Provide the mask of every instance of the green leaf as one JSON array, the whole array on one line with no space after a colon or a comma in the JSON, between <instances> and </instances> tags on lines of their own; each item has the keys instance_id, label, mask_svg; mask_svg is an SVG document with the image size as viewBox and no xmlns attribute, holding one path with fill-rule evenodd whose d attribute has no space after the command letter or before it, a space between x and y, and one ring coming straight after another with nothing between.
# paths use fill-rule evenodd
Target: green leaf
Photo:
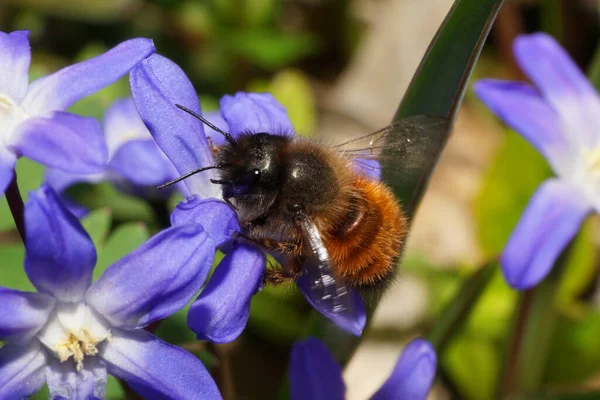
<instances>
[{"instance_id":1,"label":"green leaf","mask_svg":"<svg viewBox=\"0 0 600 400\"><path fill-rule=\"evenodd\" d=\"M109 232L111 221L111 214L109 209L99 209L89 213L81 222L84 228L91 238L97 250L103 246Z\"/></svg>"},{"instance_id":2,"label":"green leaf","mask_svg":"<svg viewBox=\"0 0 600 400\"><path fill-rule=\"evenodd\" d=\"M447 351L442 354L441 361L443 368L462 394L460 398L468 400L485 400L492 399L499 371L498 364L499 366L500 356L492 341L476 336L460 335L450 342Z\"/></svg>"},{"instance_id":3,"label":"green leaf","mask_svg":"<svg viewBox=\"0 0 600 400\"><path fill-rule=\"evenodd\" d=\"M0 246L0 281L2 286L4 286L25 291L35 291L34 287L29 281L25 272L23 263L25 252L24 246L21 244L16 245L6 245Z\"/></svg>"},{"instance_id":4,"label":"green leaf","mask_svg":"<svg viewBox=\"0 0 600 400\"><path fill-rule=\"evenodd\" d=\"M544 158L528 143L520 136L512 131L508 131L504 143L483 179L482 188L475 201L475 212L478 235L483 250L491 256L500 253L518 221L530 198L542 181L550 177L552 173Z\"/></svg>"},{"instance_id":5,"label":"green leaf","mask_svg":"<svg viewBox=\"0 0 600 400\"><path fill-rule=\"evenodd\" d=\"M430 45L399 107L395 117L396 120L411 116L421 115L440 116L452 121L461 103L467 83L484 44L490 29L504 0L460 0L455 2Z\"/></svg>"},{"instance_id":6,"label":"green leaf","mask_svg":"<svg viewBox=\"0 0 600 400\"><path fill-rule=\"evenodd\" d=\"M573 319L569 317L558 317L555 334L552 341L550 353L546 366L544 381L550 384L575 384L580 383L597 373L600 362L600 346L598 346L598 332L600 332L600 311L589 312L584 318Z\"/></svg>"},{"instance_id":7,"label":"green leaf","mask_svg":"<svg viewBox=\"0 0 600 400\"><path fill-rule=\"evenodd\" d=\"M315 52L318 48L318 41L314 36L304 33L289 33L267 30L257 29L233 32L223 36L221 43L221 47L238 56L243 57L260 67L267 69L278 69L295 62Z\"/></svg>"},{"instance_id":8,"label":"green leaf","mask_svg":"<svg viewBox=\"0 0 600 400\"><path fill-rule=\"evenodd\" d=\"M103 208L110 208L112 212L112 216L114 220L129 221L135 220L150 223L154 223L154 213L148 203L138 198L126 194L119 191L109 183L105 182L100 184L92 185L84 183L74 185L67 190L67 195L72 198L78 203L92 210Z\"/></svg>"},{"instance_id":9,"label":"green leaf","mask_svg":"<svg viewBox=\"0 0 600 400\"><path fill-rule=\"evenodd\" d=\"M445 306L427 335L427 339L431 342L438 352L443 352L446 344L467 321L471 312L494 275L498 267L496 263L490 263L467 278L455 297Z\"/></svg>"},{"instance_id":10,"label":"green leaf","mask_svg":"<svg viewBox=\"0 0 600 400\"><path fill-rule=\"evenodd\" d=\"M588 218L571 245L571 250L567 259L563 276L559 284L556 301L559 311L564 314L574 317L584 315L586 311L586 304L579 299L589 287L590 284L594 279L596 272L596 259L597 253L596 246L594 242L595 226L593 218Z\"/></svg>"},{"instance_id":11,"label":"green leaf","mask_svg":"<svg viewBox=\"0 0 600 400\"><path fill-rule=\"evenodd\" d=\"M97 265L94 271L94 280L100 277L107 267L139 247L143 243L150 237L147 228L142 223L129 223L120 226L113 232L106 242L105 246L101 249L99 253Z\"/></svg>"}]
</instances>

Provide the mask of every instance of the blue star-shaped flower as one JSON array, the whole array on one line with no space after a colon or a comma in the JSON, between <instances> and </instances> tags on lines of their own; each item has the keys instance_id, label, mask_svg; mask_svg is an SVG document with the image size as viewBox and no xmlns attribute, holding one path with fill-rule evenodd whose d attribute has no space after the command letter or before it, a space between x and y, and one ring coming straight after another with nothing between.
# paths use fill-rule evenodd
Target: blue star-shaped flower
<instances>
[{"instance_id":1,"label":"blue star-shaped flower","mask_svg":"<svg viewBox=\"0 0 600 400\"><path fill-rule=\"evenodd\" d=\"M536 87L522 82L510 82L494 80L483 80L476 83L475 92L491 110L525 138L546 158L556 175L542 184L533 196L505 248L501 258L504 276L512 287L523 290L535 286L549 273L558 256L577 232L586 215L593 210L600 211L600 98L594 88L560 45L550 36L540 33L518 37L514 44L514 52L520 66Z\"/></svg>"},{"instance_id":2,"label":"blue star-shaped flower","mask_svg":"<svg viewBox=\"0 0 600 400\"><path fill-rule=\"evenodd\" d=\"M0 339L6 343L0 350L0 399L22 398L35 393L46 382L53 398L80 399L104 399L107 373L124 380L137 392L146 398L221 398L217 387L202 363L193 355L154 336L142 329L149 324L166 317L181 308L194 296L206 279L214 258L214 242L199 224L182 225L160 232L136 250L110 266L98 280L92 283L92 274L96 261L96 251L90 239L75 216L68 212L51 188L46 185L30 194L25 209L25 221L27 225L25 271L38 292L23 292L0 286Z\"/></svg>"},{"instance_id":3,"label":"blue star-shaped flower","mask_svg":"<svg viewBox=\"0 0 600 400\"><path fill-rule=\"evenodd\" d=\"M81 173L92 173L101 171L106 167L107 151L98 122L94 119L63 112L78 100L95 92L112 83L127 73L132 67L156 50L150 39L134 39L124 42L100 56L70 66L28 84L28 74L31 55L27 31L17 31L9 34L0 32L0 58L2 65L0 72L0 191L4 193L14 174L14 167L18 157L25 156L50 167Z\"/></svg>"}]
</instances>

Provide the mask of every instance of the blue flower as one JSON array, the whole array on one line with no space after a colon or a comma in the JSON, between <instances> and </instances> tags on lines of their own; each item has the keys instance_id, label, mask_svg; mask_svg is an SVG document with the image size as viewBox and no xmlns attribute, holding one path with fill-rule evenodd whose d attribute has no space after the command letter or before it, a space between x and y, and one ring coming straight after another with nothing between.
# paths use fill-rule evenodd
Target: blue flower
<instances>
[{"instance_id":1,"label":"blue flower","mask_svg":"<svg viewBox=\"0 0 600 400\"><path fill-rule=\"evenodd\" d=\"M124 42L100 56L62 69L28 84L28 73L31 55L27 31L17 31L9 34L0 32L0 59L2 63L0 74L0 191L4 193L13 176L16 161L19 156L25 156L45 165L69 171L84 173L98 172L105 168L107 153L99 125L96 120L63 112L78 100L95 92L112 83L125 74L135 65L156 50L150 39L134 39Z\"/></svg>"},{"instance_id":2,"label":"blue flower","mask_svg":"<svg viewBox=\"0 0 600 400\"><path fill-rule=\"evenodd\" d=\"M235 240L235 233L240 231L240 225L235 211L222 200L220 188L209 181L217 177L211 169L185 179L185 183L194 196L181 203L170 217L174 226L195 222L201 224L212 237L217 245L229 253L219 265L207 286L190 309L188 325L200 338L216 342L227 342L233 340L243 331L249 316L251 298L261 287L265 266L265 257L262 250L255 246ZM201 112L197 94L183 71L175 63L155 53L131 71L131 88L133 97L141 117L158 144L182 175L201 167L214 165L208 137L216 146L223 142L221 136L212 131L206 132L201 122L176 108L174 104L181 104L197 113ZM233 96L224 96L220 102L221 118L213 116L215 124L225 129L234 137L243 132L269 132L275 134L293 135L293 128L285 110L270 94L238 93ZM317 309L341 327L357 335L361 333L365 323L365 313L359 296L355 293L356 303L361 303L354 314L336 314ZM304 290L305 297L311 302L310 294Z\"/></svg>"},{"instance_id":3,"label":"blue flower","mask_svg":"<svg viewBox=\"0 0 600 400\"><path fill-rule=\"evenodd\" d=\"M345 400L345 385L343 381L341 367L335 361L325 345L317 339L310 338L302 342L295 343L292 350L289 373L291 396L291 400ZM435 351L430 343L418 338L411 341L404 349L393 370L391 375L381 387L370 399L375 400L425 400L432 384L436 373L437 359Z\"/></svg>"},{"instance_id":4,"label":"blue flower","mask_svg":"<svg viewBox=\"0 0 600 400\"><path fill-rule=\"evenodd\" d=\"M96 261L96 251L90 239L76 218L66 210L50 187L45 185L29 195L25 211L25 220L27 228L25 271L38 292L26 292L0 287L0 339L6 343L0 350L0 399L22 398L36 392L44 383L48 384L52 398L83 399L93 398L104 399L107 373L124 380L137 392L146 398L221 398L216 385L201 362L190 353L160 340L141 328L166 317L184 306L199 289L208 275L214 256L214 243L198 224L183 225L160 232L136 250L110 266L98 280L92 283L92 274Z\"/></svg>"},{"instance_id":5,"label":"blue flower","mask_svg":"<svg viewBox=\"0 0 600 400\"><path fill-rule=\"evenodd\" d=\"M61 193L73 184L82 182L95 183L103 181L110 181L122 190L146 199L159 199L169 195L172 191L166 190L158 191L157 186L178 176L176 169L170 161L159 148L140 118L132 98L116 100L106 111L103 123L105 141L108 149L108 164L105 171L88 174L83 174L51 168L46 171L46 181L56 192ZM177 185L186 190L185 185Z\"/></svg>"},{"instance_id":6,"label":"blue flower","mask_svg":"<svg viewBox=\"0 0 600 400\"><path fill-rule=\"evenodd\" d=\"M578 231L583 220L590 211L600 211L600 98L592 86L568 55L553 38L545 34L538 33L519 37L514 44L514 52L520 66L536 87L525 83L490 80L483 80L476 83L475 92L489 108L533 145L546 159L557 176L543 182L531 199L517 226L510 237L501 257L504 276L511 286L518 289L527 289L536 285L549 273L557 258Z\"/></svg>"}]
</instances>

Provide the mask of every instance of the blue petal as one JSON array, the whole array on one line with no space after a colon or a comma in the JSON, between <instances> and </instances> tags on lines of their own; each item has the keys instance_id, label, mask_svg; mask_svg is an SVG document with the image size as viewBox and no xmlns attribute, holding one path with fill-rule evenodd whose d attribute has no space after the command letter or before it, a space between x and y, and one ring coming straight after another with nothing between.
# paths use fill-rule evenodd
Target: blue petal
<instances>
[{"instance_id":1,"label":"blue petal","mask_svg":"<svg viewBox=\"0 0 600 400\"><path fill-rule=\"evenodd\" d=\"M229 126L229 133L236 135L245 132L250 132L255 133L264 132L279 135L294 135L294 130L284 107L269 93L250 93L238 92L234 96L226 95L220 101L221 114Z\"/></svg>"},{"instance_id":2,"label":"blue petal","mask_svg":"<svg viewBox=\"0 0 600 400\"><path fill-rule=\"evenodd\" d=\"M548 161L556 173L565 173L572 167L572 147L569 143L568 138L563 130L557 114L534 90L530 85L518 82L506 82L494 80L481 80L475 84L474 91L485 104L509 126L515 130L534 146Z\"/></svg>"},{"instance_id":3,"label":"blue petal","mask_svg":"<svg viewBox=\"0 0 600 400\"><path fill-rule=\"evenodd\" d=\"M239 336L245 327L249 316L251 299L261 284L265 266L265 255L258 247L245 243L237 243L217 267L209 282L199 297L192 305L188 314L188 327L195 332L199 340L208 340L215 343L226 343L232 341Z\"/></svg>"},{"instance_id":4,"label":"blue petal","mask_svg":"<svg viewBox=\"0 0 600 400\"><path fill-rule=\"evenodd\" d=\"M100 172L105 169L108 155L100 125L95 119L62 112L55 112L51 118L38 117L30 118L18 126L14 146L19 153L47 166L81 174Z\"/></svg>"},{"instance_id":5,"label":"blue petal","mask_svg":"<svg viewBox=\"0 0 600 400\"><path fill-rule=\"evenodd\" d=\"M196 92L183 71L171 61L159 55L153 55L132 70L130 78L132 94L140 115L145 124L160 147L173 163L181 175L202 167L213 165L214 161L204 131L203 125L200 121L174 106L180 104L200 114L200 107ZM185 181L191 192L205 198L219 196L218 188L209 182L214 176L214 171L210 170L192 176Z\"/></svg>"},{"instance_id":6,"label":"blue petal","mask_svg":"<svg viewBox=\"0 0 600 400\"><path fill-rule=\"evenodd\" d=\"M109 153L113 154L117 151L119 147L131 140L147 139L152 140L150 133L139 116L136 106L132 98L126 98L114 101L106 111L103 120L103 127L107 145L109 149Z\"/></svg>"},{"instance_id":7,"label":"blue petal","mask_svg":"<svg viewBox=\"0 0 600 400\"><path fill-rule=\"evenodd\" d=\"M169 160L165 157L152 138L147 139L139 139L130 141L119 147L110 162L108 168L121 176L128 181L136 185L143 186L157 186L173 179L177 176L177 171Z\"/></svg>"},{"instance_id":8,"label":"blue petal","mask_svg":"<svg viewBox=\"0 0 600 400\"><path fill-rule=\"evenodd\" d=\"M550 271L559 255L578 231L584 218L591 209L584 196L576 187L556 179L549 179L541 185L531 199L517 226L510 237L501 257L502 268L506 281L513 287L521 290L531 288L541 281Z\"/></svg>"},{"instance_id":9,"label":"blue petal","mask_svg":"<svg viewBox=\"0 0 600 400\"><path fill-rule=\"evenodd\" d=\"M111 84L126 74L137 64L155 51L154 45L150 39L138 38L123 42L107 52L88 60L69 66L49 75L32 82L22 105L26 112L30 115L50 116L53 111L63 111L79 100L94 93Z\"/></svg>"},{"instance_id":10,"label":"blue petal","mask_svg":"<svg viewBox=\"0 0 600 400\"><path fill-rule=\"evenodd\" d=\"M211 237L214 241L216 246L219 247L232 238L232 233L240 231L239 221L237 215L233 209L223 201L212 199L200 199L197 195L184 201L180 202L171 215L171 225L176 226L192 223L196 223L202 225L204 229Z\"/></svg>"},{"instance_id":11,"label":"blue petal","mask_svg":"<svg viewBox=\"0 0 600 400\"><path fill-rule=\"evenodd\" d=\"M24 347L12 344L7 344L0 348L0 399L20 399L25 398L37 392L45 382L45 374L46 356L38 343L34 342L31 346Z\"/></svg>"},{"instance_id":12,"label":"blue petal","mask_svg":"<svg viewBox=\"0 0 600 400\"><path fill-rule=\"evenodd\" d=\"M97 357L85 357L82 370L77 371L74 363L70 360L66 362L60 362L55 358L50 359L46 371L46 377L47 383L50 393L50 399L62 399L83 400L106 399L106 389L107 375L105 366L101 364Z\"/></svg>"},{"instance_id":13,"label":"blue petal","mask_svg":"<svg viewBox=\"0 0 600 400\"><path fill-rule=\"evenodd\" d=\"M38 290L52 295L61 301L72 302L81 300L92 280L92 274L96 261L96 251L90 238L74 215L67 211L54 192L48 185L44 185L37 190L31 192L25 206L26 243L25 270L30 280Z\"/></svg>"},{"instance_id":14,"label":"blue petal","mask_svg":"<svg viewBox=\"0 0 600 400\"><path fill-rule=\"evenodd\" d=\"M0 287L0 322L0 340L16 342L22 344L30 340L46 323L50 314L54 309L56 302L54 298L48 295L41 293L22 292L17 290Z\"/></svg>"},{"instance_id":15,"label":"blue petal","mask_svg":"<svg viewBox=\"0 0 600 400\"><path fill-rule=\"evenodd\" d=\"M329 308L324 308L331 304L319 301L321 299L313 299L314 295L310 289L310 284L307 274L303 274L297 281L297 285L309 303L320 313L342 329L356 336L361 335L366 323L366 314L363 302L359 294L347 286L348 296L350 296L350 307L342 312L337 311Z\"/></svg>"},{"instance_id":16,"label":"blue petal","mask_svg":"<svg viewBox=\"0 0 600 400\"><path fill-rule=\"evenodd\" d=\"M563 48L549 35L542 33L528 35L522 35L514 41L514 52L520 66L560 116L570 138L586 146L595 147L600 143L600 97L589 81Z\"/></svg>"},{"instance_id":17,"label":"blue petal","mask_svg":"<svg viewBox=\"0 0 600 400\"><path fill-rule=\"evenodd\" d=\"M0 146L0 189L1 193L5 192L13 178L14 174L14 169L16 162L17 158L15 154L9 151L5 147Z\"/></svg>"},{"instance_id":18,"label":"blue petal","mask_svg":"<svg viewBox=\"0 0 600 400\"><path fill-rule=\"evenodd\" d=\"M291 400L329 400L344 399L346 390L342 375L342 371L340 365L335 361L327 348L322 342L315 338L309 338L302 342L296 342L293 347L291 353L289 373L291 396Z\"/></svg>"},{"instance_id":19,"label":"blue petal","mask_svg":"<svg viewBox=\"0 0 600 400\"><path fill-rule=\"evenodd\" d=\"M101 356L107 364L107 369L110 374L126 381L144 398L151 399L222 399L217 386L203 364L191 353L165 342L142 330L126 331L116 328L112 332L112 341L108 343Z\"/></svg>"},{"instance_id":20,"label":"blue petal","mask_svg":"<svg viewBox=\"0 0 600 400\"><path fill-rule=\"evenodd\" d=\"M370 400L393 400L397 399L418 400L425 400L431 387L436 373L437 359L435 351L432 345L423 339L417 338L410 342L404 349L401 356L395 366L391 375Z\"/></svg>"},{"instance_id":21,"label":"blue petal","mask_svg":"<svg viewBox=\"0 0 600 400\"><path fill-rule=\"evenodd\" d=\"M214 243L198 224L192 224L167 229L157 234L133 252L109 267L100 278L91 286L86 295L86 301L105 317L114 325L136 327L144 326L156 320L164 318L185 306L200 289L206 278L212 265L215 250Z\"/></svg>"},{"instance_id":22,"label":"blue petal","mask_svg":"<svg viewBox=\"0 0 600 400\"><path fill-rule=\"evenodd\" d=\"M25 95L27 91L29 79L28 73L30 64L31 54L28 36L29 36L29 31L16 31L9 34L0 31L0 60L2 60L2 67L0 70L0 93L6 95L18 104Z\"/></svg>"}]
</instances>

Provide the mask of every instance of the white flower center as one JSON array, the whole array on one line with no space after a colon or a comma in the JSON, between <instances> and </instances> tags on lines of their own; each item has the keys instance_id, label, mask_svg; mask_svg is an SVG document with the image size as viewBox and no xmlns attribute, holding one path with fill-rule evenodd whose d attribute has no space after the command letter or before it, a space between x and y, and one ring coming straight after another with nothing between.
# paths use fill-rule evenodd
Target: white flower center
<instances>
[{"instance_id":1,"label":"white flower center","mask_svg":"<svg viewBox=\"0 0 600 400\"><path fill-rule=\"evenodd\" d=\"M6 145L10 145L12 138L14 141L13 135L17 127L24 121L30 117L8 96L0 93L0 143Z\"/></svg>"},{"instance_id":2,"label":"white flower center","mask_svg":"<svg viewBox=\"0 0 600 400\"><path fill-rule=\"evenodd\" d=\"M98 344L105 340L110 341L111 337L108 323L90 307L83 303L64 303L59 305L54 315L50 317L48 324L38 334L38 339L63 363L72 357L77 371L83 369L83 361L85 356L95 356L98 352Z\"/></svg>"},{"instance_id":3,"label":"white flower center","mask_svg":"<svg viewBox=\"0 0 600 400\"><path fill-rule=\"evenodd\" d=\"M600 147L591 150L587 148L583 150L583 156L585 161L587 165L587 169L590 174L595 177L600 177Z\"/></svg>"}]
</instances>

